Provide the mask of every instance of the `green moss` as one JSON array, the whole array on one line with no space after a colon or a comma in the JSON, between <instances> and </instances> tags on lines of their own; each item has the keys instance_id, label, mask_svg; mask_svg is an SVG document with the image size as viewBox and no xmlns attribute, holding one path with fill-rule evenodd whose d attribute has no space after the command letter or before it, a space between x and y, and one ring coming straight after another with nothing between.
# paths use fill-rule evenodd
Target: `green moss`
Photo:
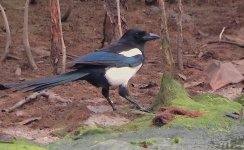
<instances>
[{"instance_id":1,"label":"green moss","mask_svg":"<svg viewBox=\"0 0 244 150\"><path fill-rule=\"evenodd\" d=\"M119 126L115 126L111 128L117 131L122 131L122 132L126 131L130 131L142 129L150 127L152 124L152 120L154 116L154 114L145 114L143 117L136 119L126 124Z\"/></svg>"},{"instance_id":2,"label":"green moss","mask_svg":"<svg viewBox=\"0 0 244 150\"><path fill-rule=\"evenodd\" d=\"M44 148L40 147L29 142L24 141L22 140L18 141L14 141L13 143L0 143L0 149L3 150L45 150Z\"/></svg>"},{"instance_id":3,"label":"green moss","mask_svg":"<svg viewBox=\"0 0 244 150\"><path fill-rule=\"evenodd\" d=\"M151 139L147 139L143 141L135 141L129 142L130 144L134 146L147 147L154 144L155 142L156 144L156 139L154 138L149 138Z\"/></svg>"},{"instance_id":4,"label":"green moss","mask_svg":"<svg viewBox=\"0 0 244 150\"><path fill-rule=\"evenodd\" d=\"M114 133L114 131L110 129L106 128L98 127L92 127L84 126L86 127L81 127L79 131L80 132L79 135L73 138L75 140L82 138L86 136L100 134L110 134Z\"/></svg>"},{"instance_id":5,"label":"green moss","mask_svg":"<svg viewBox=\"0 0 244 150\"><path fill-rule=\"evenodd\" d=\"M199 117L195 118L184 117L178 116L177 118L167 125L168 127L173 126L191 128L199 127L204 128L208 128L214 131L225 131L230 129L233 124L238 124L238 121L224 116L224 113L240 112L242 107L239 103L228 100L227 98L210 94L204 94L200 95L190 98L188 94L181 84L175 80L169 75L167 74L162 77L160 90L154 104L163 104L167 106L172 106L184 108L190 110L196 111L205 112L205 114Z\"/></svg>"},{"instance_id":6,"label":"green moss","mask_svg":"<svg viewBox=\"0 0 244 150\"><path fill-rule=\"evenodd\" d=\"M244 94L241 95L237 98L234 100L244 106Z\"/></svg>"},{"instance_id":7,"label":"green moss","mask_svg":"<svg viewBox=\"0 0 244 150\"><path fill-rule=\"evenodd\" d=\"M186 89L182 88L181 84L174 80L170 74L164 74L161 79L160 91L156 97L152 106L153 110L156 111L162 104L166 106L172 105L171 102L172 99L189 99L188 94L185 90Z\"/></svg>"}]
</instances>

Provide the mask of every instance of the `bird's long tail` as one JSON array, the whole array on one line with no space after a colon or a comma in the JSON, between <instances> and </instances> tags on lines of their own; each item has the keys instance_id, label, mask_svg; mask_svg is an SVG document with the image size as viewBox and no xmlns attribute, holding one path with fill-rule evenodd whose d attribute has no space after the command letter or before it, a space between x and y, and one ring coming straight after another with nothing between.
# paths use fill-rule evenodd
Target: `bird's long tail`
<instances>
[{"instance_id":1,"label":"bird's long tail","mask_svg":"<svg viewBox=\"0 0 244 150\"><path fill-rule=\"evenodd\" d=\"M46 89L54 87L58 85L73 81L80 80L84 79L89 73L89 72L82 70L76 70L67 73L55 76L45 78L36 80L28 81L17 83L12 83L0 84L0 90L4 90L14 88L14 89L26 92L37 92Z\"/></svg>"}]
</instances>

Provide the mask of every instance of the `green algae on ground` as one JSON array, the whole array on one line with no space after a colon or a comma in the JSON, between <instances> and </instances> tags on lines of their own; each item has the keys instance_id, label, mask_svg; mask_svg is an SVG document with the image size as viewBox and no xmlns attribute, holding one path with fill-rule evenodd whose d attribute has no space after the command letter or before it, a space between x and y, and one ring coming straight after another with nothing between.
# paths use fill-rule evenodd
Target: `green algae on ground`
<instances>
[{"instance_id":1,"label":"green algae on ground","mask_svg":"<svg viewBox=\"0 0 244 150\"><path fill-rule=\"evenodd\" d=\"M35 145L32 143L22 140L18 141L14 141L13 143L0 143L0 150L45 150L45 149L36 145Z\"/></svg>"},{"instance_id":2,"label":"green algae on ground","mask_svg":"<svg viewBox=\"0 0 244 150\"><path fill-rule=\"evenodd\" d=\"M131 145L136 146L147 148L149 146L154 144L155 142L156 144L156 139L154 138L148 138L150 139L146 139L143 141L133 141L129 142Z\"/></svg>"}]
</instances>

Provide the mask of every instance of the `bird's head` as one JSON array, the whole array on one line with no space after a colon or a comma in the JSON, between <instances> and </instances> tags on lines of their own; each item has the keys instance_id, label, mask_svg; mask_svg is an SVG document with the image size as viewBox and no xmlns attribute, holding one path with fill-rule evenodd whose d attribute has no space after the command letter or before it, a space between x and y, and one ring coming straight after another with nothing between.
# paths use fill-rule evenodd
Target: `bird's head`
<instances>
[{"instance_id":1,"label":"bird's head","mask_svg":"<svg viewBox=\"0 0 244 150\"><path fill-rule=\"evenodd\" d=\"M145 31L137 29L131 29L127 30L121 38L121 40L129 41L134 43L137 44L144 44L148 41L155 40L155 39L159 39L160 37L161 36L151 33L149 33Z\"/></svg>"}]
</instances>

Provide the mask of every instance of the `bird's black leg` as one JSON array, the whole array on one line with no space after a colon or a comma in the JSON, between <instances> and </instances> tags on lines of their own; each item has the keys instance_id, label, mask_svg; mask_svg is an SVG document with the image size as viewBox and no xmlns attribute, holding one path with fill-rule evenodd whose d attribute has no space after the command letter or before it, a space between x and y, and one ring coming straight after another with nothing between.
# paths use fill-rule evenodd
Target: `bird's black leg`
<instances>
[{"instance_id":1,"label":"bird's black leg","mask_svg":"<svg viewBox=\"0 0 244 150\"><path fill-rule=\"evenodd\" d=\"M139 104L137 103L139 102L137 102L129 96L129 93L127 87L126 87L122 85L120 85L119 88L119 95L127 100L131 103L138 109L145 112L150 112L148 110L143 107Z\"/></svg>"},{"instance_id":2,"label":"bird's black leg","mask_svg":"<svg viewBox=\"0 0 244 150\"><path fill-rule=\"evenodd\" d=\"M109 88L102 88L102 94L107 100L111 106L114 112L116 110L115 106L114 106L112 101L110 100L109 95Z\"/></svg>"}]
</instances>

